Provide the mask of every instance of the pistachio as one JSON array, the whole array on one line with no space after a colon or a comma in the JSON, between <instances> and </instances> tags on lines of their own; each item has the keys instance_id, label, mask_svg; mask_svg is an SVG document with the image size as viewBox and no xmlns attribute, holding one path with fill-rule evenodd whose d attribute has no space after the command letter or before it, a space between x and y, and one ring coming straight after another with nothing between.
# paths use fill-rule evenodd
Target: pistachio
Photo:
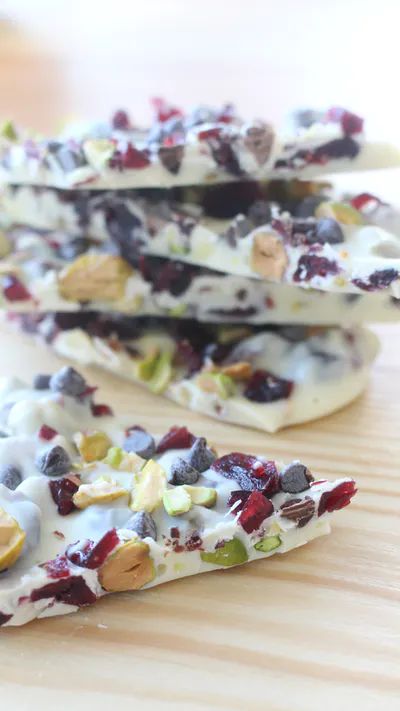
<instances>
[{"instance_id":1,"label":"pistachio","mask_svg":"<svg viewBox=\"0 0 400 711\"><path fill-rule=\"evenodd\" d=\"M213 373L215 372L203 372L196 378L196 382L199 388L205 392L214 393L223 399L226 399L235 394L235 385L233 379L227 375L221 372Z\"/></svg>"},{"instance_id":2,"label":"pistachio","mask_svg":"<svg viewBox=\"0 0 400 711\"><path fill-rule=\"evenodd\" d=\"M146 460L135 453L125 451L119 447L111 447L108 451L106 456L103 461L106 464L116 470L121 471L136 473L140 472Z\"/></svg>"},{"instance_id":3,"label":"pistachio","mask_svg":"<svg viewBox=\"0 0 400 711\"><path fill-rule=\"evenodd\" d=\"M60 295L67 300L78 301L89 301L93 299L104 301L117 301L123 297L127 279L132 273L132 269L127 262L118 256L105 254L85 254L79 257L62 271L59 276L59 287Z\"/></svg>"},{"instance_id":4,"label":"pistachio","mask_svg":"<svg viewBox=\"0 0 400 711\"><path fill-rule=\"evenodd\" d=\"M128 491L113 480L109 481L103 478L100 478L89 484L82 484L74 495L73 498L73 502L77 508L84 509L91 505L107 503L128 495Z\"/></svg>"},{"instance_id":5,"label":"pistachio","mask_svg":"<svg viewBox=\"0 0 400 711\"><path fill-rule=\"evenodd\" d=\"M155 575L154 565L149 555L149 547L146 543L133 539L123 544L112 553L108 557L105 562L99 569L98 573L99 581L103 588L109 592L116 592L140 589L142 587L153 579Z\"/></svg>"},{"instance_id":6,"label":"pistachio","mask_svg":"<svg viewBox=\"0 0 400 711\"><path fill-rule=\"evenodd\" d=\"M207 508L210 508L215 505L217 498L217 492L215 488L209 487L198 486L184 485L185 489L191 498L192 504L197 505L203 506Z\"/></svg>"},{"instance_id":7,"label":"pistachio","mask_svg":"<svg viewBox=\"0 0 400 711\"><path fill-rule=\"evenodd\" d=\"M264 277L276 280L280 280L284 273L288 263L288 260L284 246L277 234L271 232L259 231L254 235L251 259L251 267L253 271Z\"/></svg>"},{"instance_id":8,"label":"pistachio","mask_svg":"<svg viewBox=\"0 0 400 711\"><path fill-rule=\"evenodd\" d=\"M103 459L105 458L112 443L108 435L100 431L95 431L89 434L77 433L74 438L78 450L85 462L91 462Z\"/></svg>"},{"instance_id":9,"label":"pistachio","mask_svg":"<svg viewBox=\"0 0 400 711\"><path fill-rule=\"evenodd\" d=\"M156 509L161 503L163 495L166 489L167 481L166 473L162 467L154 460L148 460L146 464L138 476L137 484L132 496L130 507L135 511L145 511L150 513Z\"/></svg>"},{"instance_id":10,"label":"pistachio","mask_svg":"<svg viewBox=\"0 0 400 711\"><path fill-rule=\"evenodd\" d=\"M0 127L0 136L10 141L16 141L18 137L14 124L11 120L5 120Z\"/></svg>"},{"instance_id":11,"label":"pistachio","mask_svg":"<svg viewBox=\"0 0 400 711\"><path fill-rule=\"evenodd\" d=\"M0 258L3 258L7 256L12 250L12 246L10 241L7 237L5 233L2 231L0 231Z\"/></svg>"},{"instance_id":12,"label":"pistachio","mask_svg":"<svg viewBox=\"0 0 400 711\"><path fill-rule=\"evenodd\" d=\"M105 139L87 139L83 145L83 151L88 163L97 169L100 170L105 167L115 151L115 145L111 140L103 138Z\"/></svg>"},{"instance_id":13,"label":"pistachio","mask_svg":"<svg viewBox=\"0 0 400 711\"><path fill-rule=\"evenodd\" d=\"M10 568L16 561L20 555L25 541L26 535L24 531L20 527L17 521L4 510L5 509L0 508L0 571Z\"/></svg>"},{"instance_id":14,"label":"pistachio","mask_svg":"<svg viewBox=\"0 0 400 711\"><path fill-rule=\"evenodd\" d=\"M178 486L166 490L163 496L163 502L166 512L171 516L176 516L181 515L189 511L192 506L192 500L190 495L185 486Z\"/></svg>"}]
</instances>

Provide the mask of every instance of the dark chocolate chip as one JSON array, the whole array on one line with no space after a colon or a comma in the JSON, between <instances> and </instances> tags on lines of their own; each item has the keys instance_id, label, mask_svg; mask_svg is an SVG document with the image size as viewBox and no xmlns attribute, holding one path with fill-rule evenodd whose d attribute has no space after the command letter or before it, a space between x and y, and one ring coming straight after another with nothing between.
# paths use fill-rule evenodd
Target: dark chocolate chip
<instances>
[{"instance_id":1,"label":"dark chocolate chip","mask_svg":"<svg viewBox=\"0 0 400 711\"><path fill-rule=\"evenodd\" d=\"M53 375L50 380L50 389L54 392L59 392L65 395L76 397L81 396L86 391L87 387L86 381L84 379L74 368L66 366Z\"/></svg>"},{"instance_id":2,"label":"dark chocolate chip","mask_svg":"<svg viewBox=\"0 0 400 711\"><path fill-rule=\"evenodd\" d=\"M317 208L321 202L327 201L325 196L310 195L303 199L296 207L294 213L295 217L306 219L304 218L314 217Z\"/></svg>"},{"instance_id":3,"label":"dark chocolate chip","mask_svg":"<svg viewBox=\"0 0 400 711\"><path fill-rule=\"evenodd\" d=\"M310 471L303 465L299 463L288 465L288 467L280 474L280 487L282 491L295 494L304 491L310 487L310 482L314 480Z\"/></svg>"},{"instance_id":4,"label":"dark chocolate chip","mask_svg":"<svg viewBox=\"0 0 400 711\"><path fill-rule=\"evenodd\" d=\"M320 243L338 244L344 242L344 235L342 229L340 225L335 219L331 218L322 218L317 221L316 228L316 241Z\"/></svg>"},{"instance_id":5,"label":"dark chocolate chip","mask_svg":"<svg viewBox=\"0 0 400 711\"><path fill-rule=\"evenodd\" d=\"M187 457L188 463L198 471L201 473L208 469L215 460L217 458L208 447L205 438L199 437L194 442Z\"/></svg>"},{"instance_id":6,"label":"dark chocolate chip","mask_svg":"<svg viewBox=\"0 0 400 711\"><path fill-rule=\"evenodd\" d=\"M0 474L0 483L7 487L9 489L14 491L19 485L23 479L21 472L16 466L9 465L2 470Z\"/></svg>"},{"instance_id":7,"label":"dark chocolate chip","mask_svg":"<svg viewBox=\"0 0 400 711\"><path fill-rule=\"evenodd\" d=\"M300 527L304 526L313 516L315 512L315 502L310 498L306 497L305 499L293 499L289 500L282 505L280 510L281 516L293 521Z\"/></svg>"},{"instance_id":8,"label":"dark chocolate chip","mask_svg":"<svg viewBox=\"0 0 400 711\"><path fill-rule=\"evenodd\" d=\"M199 477L199 471L192 466L189 462L178 456L172 463L171 468L169 479L170 483L177 485L188 484L192 484L196 483Z\"/></svg>"},{"instance_id":9,"label":"dark chocolate chip","mask_svg":"<svg viewBox=\"0 0 400 711\"><path fill-rule=\"evenodd\" d=\"M44 390L49 389L51 376L46 374L38 374L34 377L33 384L34 389L39 390Z\"/></svg>"},{"instance_id":10,"label":"dark chocolate chip","mask_svg":"<svg viewBox=\"0 0 400 711\"><path fill-rule=\"evenodd\" d=\"M123 444L123 449L128 452L132 452L145 459L150 459L155 454L156 448L154 438L147 432L139 428L131 428Z\"/></svg>"},{"instance_id":11,"label":"dark chocolate chip","mask_svg":"<svg viewBox=\"0 0 400 711\"><path fill-rule=\"evenodd\" d=\"M150 537L155 540L157 539L157 530L156 525L154 520L150 514L144 511L139 511L131 516L123 527L127 529L131 530L137 533L140 538Z\"/></svg>"},{"instance_id":12,"label":"dark chocolate chip","mask_svg":"<svg viewBox=\"0 0 400 711\"><path fill-rule=\"evenodd\" d=\"M41 472L47 476L62 476L71 470L71 461L69 456L65 449L62 446L58 445L53 447L37 457L36 461L36 465Z\"/></svg>"},{"instance_id":13,"label":"dark chocolate chip","mask_svg":"<svg viewBox=\"0 0 400 711\"><path fill-rule=\"evenodd\" d=\"M66 243L59 246L57 250L57 254L61 259L68 260L72 260L84 253L89 249L90 244L89 240L83 237L77 237L71 240Z\"/></svg>"}]
</instances>

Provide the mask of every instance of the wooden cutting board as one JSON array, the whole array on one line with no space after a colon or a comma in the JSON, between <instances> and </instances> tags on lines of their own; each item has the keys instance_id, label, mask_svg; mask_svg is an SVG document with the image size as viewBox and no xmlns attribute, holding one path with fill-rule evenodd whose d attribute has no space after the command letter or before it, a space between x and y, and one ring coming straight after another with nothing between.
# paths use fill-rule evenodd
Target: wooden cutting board
<instances>
[{"instance_id":1,"label":"wooden cutting board","mask_svg":"<svg viewBox=\"0 0 400 711\"><path fill-rule=\"evenodd\" d=\"M354 475L360 491L351 507L337 514L333 534L288 554L232 570L211 573L178 581L144 592L119 594L71 616L33 622L24 627L0 630L0 670L2 708L23 709L129 708L146 710L303 711L356 708L365 711L394 711L400 707L400 471L398 354L400 346L399 328L387 326L376 329L383 338L383 349L375 367L368 392L346 410L312 424L296 427L273 436L219 423L191 413L99 371L84 371L90 382L100 385L100 399L158 434L174 424L185 424L197 434L204 434L221 452L239 449L284 459L300 458L323 477ZM1 330L0 373L13 374L29 380L35 371L47 372L60 367L60 360L24 336L11 334Z\"/></svg>"}]
</instances>

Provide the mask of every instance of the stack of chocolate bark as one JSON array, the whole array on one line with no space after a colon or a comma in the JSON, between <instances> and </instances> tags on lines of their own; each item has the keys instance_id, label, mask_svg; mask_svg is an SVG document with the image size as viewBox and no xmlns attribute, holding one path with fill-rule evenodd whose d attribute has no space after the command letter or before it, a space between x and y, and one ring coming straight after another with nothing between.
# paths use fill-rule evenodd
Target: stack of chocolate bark
<instances>
[{"instance_id":1,"label":"stack of chocolate bark","mask_svg":"<svg viewBox=\"0 0 400 711\"><path fill-rule=\"evenodd\" d=\"M328 414L354 399L364 389L377 349L377 338L362 325L368 321L394 321L400 318L400 213L370 193L343 196L323 177L329 174L400 166L400 151L385 143L366 140L362 118L337 107L323 114L301 112L290 136L280 135L265 121L243 122L229 105L217 111L203 106L186 115L163 101L155 101L156 120L149 130L137 129L125 111L118 111L108 124L70 126L58 139L34 139L9 123L3 126L0 144L1 218L3 226L0 245L2 306L11 321L48 343L56 352L79 363L101 366L190 408L219 419L271 431Z\"/></svg>"}]
</instances>

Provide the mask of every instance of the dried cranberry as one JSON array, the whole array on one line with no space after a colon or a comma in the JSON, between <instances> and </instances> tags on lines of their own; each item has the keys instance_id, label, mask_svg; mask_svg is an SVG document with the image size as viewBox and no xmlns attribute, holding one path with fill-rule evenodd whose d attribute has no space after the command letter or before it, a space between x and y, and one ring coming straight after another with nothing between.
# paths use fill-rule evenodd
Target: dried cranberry
<instances>
[{"instance_id":1,"label":"dried cranberry","mask_svg":"<svg viewBox=\"0 0 400 711\"><path fill-rule=\"evenodd\" d=\"M343 111L340 121L341 127L343 132L346 136L350 136L356 134L361 133L363 129L364 120L360 117L352 113L347 111Z\"/></svg>"},{"instance_id":2,"label":"dried cranberry","mask_svg":"<svg viewBox=\"0 0 400 711\"><path fill-rule=\"evenodd\" d=\"M298 262L297 268L293 276L293 280L296 282L308 281L316 276L325 277L329 274L337 274L339 270L338 264L334 261L328 259L314 254L310 254L301 256Z\"/></svg>"},{"instance_id":3,"label":"dried cranberry","mask_svg":"<svg viewBox=\"0 0 400 711\"><path fill-rule=\"evenodd\" d=\"M138 150L130 143L129 142L125 151L121 157L121 163L123 168L128 169L142 169L150 165L150 160L147 152L143 150Z\"/></svg>"},{"instance_id":4,"label":"dried cranberry","mask_svg":"<svg viewBox=\"0 0 400 711\"><path fill-rule=\"evenodd\" d=\"M260 528L261 525L264 520L273 513L274 507L271 501L263 496L261 492L255 491L250 494L239 516L238 521L244 530L249 534Z\"/></svg>"},{"instance_id":5,"label":"dried cranberry","mask_svg":"<svg viewBox=\"0 0 400 711\"><path fill-rule=\"evenodd\" d=\"M395 280L399 278L399 272L394 269L385 269L383 270L378 270L370 275L367 281L365 281L359 278L353 279L353 284L364 291L374 291L386 288Z\"/></svg>"},{"instance_id":6,"label":"dried cranberry","mask_svg":"<svg viewBox=\"0 0 400 711\"><path fill-rule=\"evenodd\" d=\"M108 416L112 416L113 415L113 411L111 407L105 404L97 404L91 403L91 412L94 417Z\"/></svg>"},{"instance_id":7,"label":"dried cranberry","mask_svg":"<svg viewBox=\"0 0 400 711\"><path fill-rule=\"evenodd\" d=\"M220 136L222 129L222 128L217 126L207 129L198 132L197 136L199 140L205 140L214 138L218 138Z\"/></svg>"},{"instance_id":8,"label":"dried cranberry","mask_svg":"<svg viewBox=\"0 0 400 711\"><path fill-rule=\"evenodd\" d=\"M237 481L242 490L249 491L257 490L262 492L266 491L269 496L272 488L274 494L278 489L277 482L277 472L274 461L261 461L254 456L236 452L234 452L223 456L213 462L211 468L222 476Z\"/></svg>"},{"instance_id":9,"label":"dried cranberry","mask_svg":"<svg viewBox=\"0 0 400 711\"><path fill-rule=\"evenodd\" d=\"M200 370L203 362L202 355L196 351L188 339L182 339L177 342L174 360L175 365L185 367L187 374L190 375Z\"/></svg>"},{"instance_id":10,"label":"dried cranberry","mask_svg":"<svg viewBox=\"0 0 400 711\"><path fill-rule=\"evenodd\" d=\"M46 562L42 566L46 571L49 577L56 579L65 578L70 576L70 570L69 566L68 561L65 555L60 555L56 557L56 558Z\"/></svg>"},{"instance_id":11,"label":"dried cranberry","mask_svg":"<svg viewBox=\"0 0 400 711\"><path fill-rule=\"evenodd\" d=\"M57 506L58 513L63 516L67 515L73 511L76 508L73 502L73 496L79 488L79 478L72 476L54 480L49 482L49 486L52 498Z\"/></svg>"},{"instance_id":12,"label":"dried cranberry","mask_svg":"<svg viewBox=\"0 0 400 711\"><path fill-rule=\"evenodd\" d=\"M92 542L85 542L85 546L84 549L78 549L74 546L69 547L66 552L67 557L76 565L91 569L96 569L102 565L107 557L119 543L119 538L116 529L109 529L95 546Z\"/></svg>"},{"instance_id":13,"label":"dried cranberry","mask_svg":"<svg viewBox=\"0 0 400 711\"><path fill-rule=\"evenodd\" d=\"M318 516L322 516L326 511L331 512L338 510L348 505L357 491L355 482L352 480L343 482L335 487L334 489L328 492L323 492L320 499L318 509Z\"/></svg>"},{"instance_id":14,"label":"dried cranberry","mask_svg":"<svg viewBox=\"0 0 400 711\"><path fill-rule=\"evenodd\" d=\"M131 125L128 113L124 110L117 110L112 117L112 128L119 130L127 130L131 128Z\"/></svg>"},{"instance_id":15,"label":"dried cranberry","mask_svg":"<svg viewBox=\"0 0 400 711\"><path fill-rule=\"evenodd\" d=\"M243 509L243 507L251 494L251 491L237 490L233 490L231 493L229 498L227 502L228 508L232 508L236 504L232 513L236 514Z\"/></svg>"},{"instance_id":16,"label":"dried cranberry","mask_svg":"<svg viewBox=\"0 0 400 711\"><path fill-rule=\"evenodd\" d=\"M198 532L194 531L185 541L185 548L187 551L191 551L198 550L202 547L203 541L201 537Z\"/></svg>"},{"instance_id":17,"label":"dried cranberry","mask_svg":"<svg viewBox=\"0 0 400 711\"><path fill-rule=\"evenodd\" d=\"M356 196L355 196L350 200L350 204L357 210L361 211L368 205L372 205L375 207L384 204L379 198L372 194L368 193L362 193Z\"/></svg>"},{"instance_id":18,"label":"dried cranberry","mask_svg":"<svg viewBox=\"0 0 400 711\"><path fill-rule=\"evenodd\" d=\"M251 401L260 402L272 402L283 399L287 399L290 395L294 386L294 382L281 378L277 377L265 370L256 370L253 374L248 382L244 391L244 396Z\"/></svg>"},{"instance_id":19,"label":"dried cranberry","mask_svg":"<svg viewBox=\"0 0 400 711\"><path fill-rule=\"evenodd\" d=\"M3 293L5 298L10 301L21 301L30 300L32 297L29 291L25 287L19 279L13 275L8 275L3 278Z\"/></svg>"},{"instance_id":20,"label":"dried cranberry","mask_svg":"<svg viewBox=\"0 0 400 711\"><path fill-rule=\"evenodd\" d=\"M7 622L12 618L12 614L7 614L0 612L0 626L4 625Z\"/></svg>"},{"instance_id":21,"label":"dried cranberry","mask_svg":"<svg viewBox=\"0 0 400 711\"><path fill-rule=\"evenodd\" d=\"M164 436L159 443L156 450L158 454L171 449L183 449L191 447L196 438L186 427L173 426Z\"/></svg>"},{"instance_id":22,"label":"dried cranberry","mask_svg":"<svg viewBox=\"0 0 400 711\"><path fill-rule=\"evenodd\" d=\"M179 117L183 116L183 112L179 109L167 103L163 98L159 97L155 97L151 99L152 105L156 113L157 120L162 123L165 122L174 117Z\"/></svg>"},{"instance_id":23,"label":"dried cranberry","mask_svg":"<svg viewBox=\"0 0 400 711\"><path fill-rule=\"evenodd\" d=\"M92 604L97 600L96 596L88 586L81 576L75 576L67 579L61 580L55 583L51 583L40 588L34 589L30 596L32 602L43 599L52 598L54 597L56 601L71 605L80 607Z\"/></svg>"},{"instance_id":24,"label":"dried cranberry","mask_svg":"<svg viewBox=\"0 0 400 711\"><path fill-rule=\"evenodd\" d=\"M40 428L40 429L38 433L39 438L49 441L55 437L58 433L58 432L51 427L45 424L43 424Z\"/></svg>"}]
</instances>

